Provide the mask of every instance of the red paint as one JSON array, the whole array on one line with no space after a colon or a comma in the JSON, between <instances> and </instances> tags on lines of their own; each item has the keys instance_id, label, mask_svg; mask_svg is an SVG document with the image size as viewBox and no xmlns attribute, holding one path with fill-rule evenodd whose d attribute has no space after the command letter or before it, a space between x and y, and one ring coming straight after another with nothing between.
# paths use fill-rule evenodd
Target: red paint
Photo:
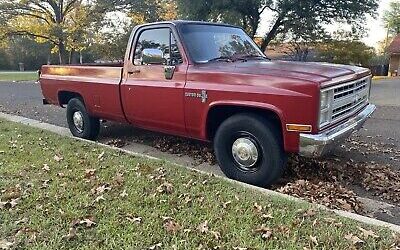
<instances>
[{"instance_id":1,"label":"red paint","mask_svg":"<svg viewBox=\"0 0 400 250\"><path fill-rule=\"evenodd\" d=\"M130 123L135 126L176 135L208 141L207 128L207 117L210 109L221 105L259 108L274 112L280 119L282 127L285 151L290 152L298 152L299 146L299 132L286 132L286 124L299 124L312 125L313 129L312 133L317 133L320 88L343 81L361 77L370 73L367 69L349 66L312 63L303 63L276 61L220 62L205 64L194 64L186 54L184 46L178 42L178 46L183 57L184 61L176 70L172 80L165 79L163 66L134 66L131 60L132 56L131 47L137 39L136 31L149 25L145 25L134 29L130 40L123 67L87 66L43 66L40 81L43 94L48 102L56 105L60 105L58 96L61 91L67 91L79 94L84 100L86 106L91 115L104 119ZM186 92L199 93L206 89L208 97L206 103L202 103L201 98L185 97ZM167 22L150 25L160 27L169 27L180 37L175 28L175 22ZM131 74L127 73L131 68L141 72Z\"/></svg>"}]
</instances>

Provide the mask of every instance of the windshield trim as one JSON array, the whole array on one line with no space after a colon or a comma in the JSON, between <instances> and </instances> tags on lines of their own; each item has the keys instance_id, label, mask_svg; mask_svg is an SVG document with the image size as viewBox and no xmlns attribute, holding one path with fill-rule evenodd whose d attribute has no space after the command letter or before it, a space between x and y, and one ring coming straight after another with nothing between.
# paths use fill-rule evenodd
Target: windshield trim
<instances>
[{"instance_id":1,"label":"windshield trim","mask_svg":"<svg viewBox=\"0 0 400 250\"><path fill-rule=\"evenodd\" d=\"M247 33L242 27L237 26L228 24L220 23L195 22L191 23L189 22L187 23L182 23L178 26L177 27L179 35L180 38L181 36L181 41L185 49L185 51L191 62L195 64L204 64L213 63L209 61L211 60L203 61L196 61L191 54L191 52L188 48L183 34L182 29L183 26L192 25L200 25L209 26L224 27L238 29L243 31L245 35L249 37L249 39L256 50L259 53L260 57L264 57L268 61L268 57L264 54L260 48L255 42Z\"/></svg>"}]
</instances>

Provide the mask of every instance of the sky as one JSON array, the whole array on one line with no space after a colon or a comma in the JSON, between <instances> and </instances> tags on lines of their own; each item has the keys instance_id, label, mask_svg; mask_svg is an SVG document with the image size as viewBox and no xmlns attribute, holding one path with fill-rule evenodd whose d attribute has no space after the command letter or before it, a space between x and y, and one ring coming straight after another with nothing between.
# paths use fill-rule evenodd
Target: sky
<instances>
[{"instance_id":1,"label":"sky","mask_svg":"<svg viewBox=\"0 0 400 250\"><path fill-rule=\"evenodd\" d=\"M395 0L379 0L380 4L378 12L378 17L367 16L367 26L369 29L367 36L363 40L366 44L372 47L377 47L379 42L386 38L386 31L384 28L382 18L384 13L389 7L390 2ZM261 25L258 31L259 34L266 34L269 29L271 21L271 12L263 12L262 18ZM330 26L327 30L334 31L340 28L340 25L336 24Z\"/></svg>"}]
</instances>

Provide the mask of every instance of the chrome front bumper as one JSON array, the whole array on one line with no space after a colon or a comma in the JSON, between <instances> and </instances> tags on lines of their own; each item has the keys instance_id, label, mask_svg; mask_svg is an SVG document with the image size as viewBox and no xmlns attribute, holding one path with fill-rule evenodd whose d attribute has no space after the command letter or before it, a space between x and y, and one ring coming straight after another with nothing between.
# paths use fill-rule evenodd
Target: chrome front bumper
<instances>
[{"instance_id":1,"label":"chrome front bumper","mask_svg":"<svg viewBox=\"0 0 400 250\"><path fill-rule=\"evenodd\" d=\"M334 148L339 144L349 137L354 131L358 131L362 127L365 122L373 113L376 109L375 105L370 104L360 113L346 122L340 125L329 130L316 135L310 134L300 134L300 145L299 154L306 157L314 158L321 157L327 154Z\"/></svg>"}]
</instances>

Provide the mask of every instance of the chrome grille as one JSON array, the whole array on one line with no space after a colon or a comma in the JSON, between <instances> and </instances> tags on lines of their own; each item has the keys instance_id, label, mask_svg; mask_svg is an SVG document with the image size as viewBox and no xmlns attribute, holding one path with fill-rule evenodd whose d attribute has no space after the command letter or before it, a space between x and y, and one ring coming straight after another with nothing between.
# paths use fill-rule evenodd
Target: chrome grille
<instances>
[{"instance_id":1,"label":"chrome grille","mask_svg":"<svg viewBox=\"0 0 400 250\"><path fill-rule=\"evenodd\" d=\"M325 120L320 122L320 127L323 127L340 120L352 115L368 104L369 100L370 91L371 77L367 77L339 85L327 89L323 89L321 92L328 93L330 101L328 107L321 110L321 115L323 114L327 115Z\"/></svg>"}]
</instances>

